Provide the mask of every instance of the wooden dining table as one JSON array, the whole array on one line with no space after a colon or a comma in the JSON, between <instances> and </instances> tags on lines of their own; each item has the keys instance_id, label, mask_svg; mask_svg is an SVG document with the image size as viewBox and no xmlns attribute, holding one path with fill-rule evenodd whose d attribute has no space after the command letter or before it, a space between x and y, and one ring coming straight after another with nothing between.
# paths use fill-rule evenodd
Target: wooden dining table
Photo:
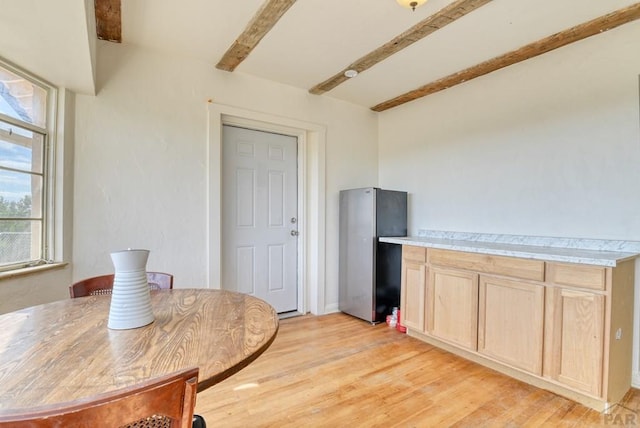
<instances>
[{"instance_id":1,"label":"wooden dining table","mask_svg":"<svg viewBox=\"0 0 640 428\"><path fill-rule=\"evenodd\" d=\"M278 315L270 305L255 297L230 291L202 289L153 290L151 300L155 321L147 326L126 330L112 330L107 327L110 301L110 296L92 296L58 301L0 315L0 410L30 408L75 400L133 385L149 379L191 367L199 367L198 391L202 391L235 373L253 361L271 345L278 331Z\"/></svg>"}]
</instances>

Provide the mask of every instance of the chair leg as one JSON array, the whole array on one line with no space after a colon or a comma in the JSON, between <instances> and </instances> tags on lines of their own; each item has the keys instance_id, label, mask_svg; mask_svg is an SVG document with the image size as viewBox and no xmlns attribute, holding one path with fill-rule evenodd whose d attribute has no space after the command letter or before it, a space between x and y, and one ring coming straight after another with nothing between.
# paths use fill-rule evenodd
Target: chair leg
<instances>
[{"instance_id":1,"label":"chair leg","mask_svg":"<svg viewBox=\"0 0 640 428\"><path fill-rule=\"evenodd\" d=\"M195 414L193 415L192 428L206 428L206 423L204 418L200 415Z\"/></svg>"}]
</instances>

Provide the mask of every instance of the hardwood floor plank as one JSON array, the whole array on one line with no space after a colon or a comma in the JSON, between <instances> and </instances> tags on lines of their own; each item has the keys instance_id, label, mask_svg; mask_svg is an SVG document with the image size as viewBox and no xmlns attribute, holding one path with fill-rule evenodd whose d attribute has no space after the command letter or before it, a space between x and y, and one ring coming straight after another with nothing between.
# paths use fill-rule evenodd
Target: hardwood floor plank
<instances>
[{"instance_id":1,"label":"hardwood floor plank","mask_svg":"<svg viewBox=\"0 0 640 428\"><path fill-rule=\"evenodd\" d=\"M518 382L515 389L518 392L507 393L506 397L501 400L503 407L507 409L503 412L498 414L495 418L488 422L490 426L508 426L519 427L526 426L526 421L530 420L537 413L539 409L549 405L547 404L557 396L548 392L526 384ZM514 400L510 401L511 394L515 394Z\"/></svg>"},{"instance_id":2,"label":"hardwood floor plank","mask_svg":"<svg viewBox=\"0 0 640 428\"><path fill-rule=\"evenodd\" d=\"M534 395L541 392L536 388L512 379L508 382L505 382L499 392L500 400L491 399L482 406L480 406L475 409L465 417L452 426L457 427L466 427L472 425L494 424L498 422L505 426L518 426L516 419L522 412L521 403L526 402L530 403L536 399ZM549 399L548 394L540 394L546 399Z\"/></svg>"},{"instance_id":3,"label":"hardwood floor plank","mask_svg":"<svg viewBox=\"0 0 640 428\"><path fill-rule=\"evenodd\" d=\"M224 381L198 394L196 412L204 416L211 427L436 427L444 426L467 427L530 427L561 426L569 427L622 426L633 419L639 426L640 393L633 389L610 415L603 415L550 392L529 385L454 355L389 328L383 324L374 326L345 314L332 314L320 317L306 316L282 320L278 335L271 347L251 365Z\"/></svg>"}]
</instances>

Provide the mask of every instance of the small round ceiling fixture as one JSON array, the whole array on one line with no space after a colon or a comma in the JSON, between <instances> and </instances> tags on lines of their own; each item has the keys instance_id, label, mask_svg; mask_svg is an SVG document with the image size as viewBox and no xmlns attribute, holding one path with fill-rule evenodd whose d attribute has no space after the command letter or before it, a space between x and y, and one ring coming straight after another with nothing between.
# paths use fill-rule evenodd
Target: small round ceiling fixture
<instances>
[{"instance_id":1,"label":"small round ceiling fixture","mask_svg":"<svg viewBox=\"0 0 640 428\"><path fill-rule=\"evenodd\" d=\"M425 3L426 3L427 0L396 0L398 4L406 8L412 9L414 12L417 6L418 7Z\"/></svg>"},{"instance_id":2,"label":"small round ceiling fixture","mask_svg":"<svg viewBox=\"0 0 640 428\"><path fill-rule=\"evenodd\" d=\"M358 71L351 69L344 71L344 76L348 78L352 78L357 76L358 75Z\"/></svg>"}]
</instances>

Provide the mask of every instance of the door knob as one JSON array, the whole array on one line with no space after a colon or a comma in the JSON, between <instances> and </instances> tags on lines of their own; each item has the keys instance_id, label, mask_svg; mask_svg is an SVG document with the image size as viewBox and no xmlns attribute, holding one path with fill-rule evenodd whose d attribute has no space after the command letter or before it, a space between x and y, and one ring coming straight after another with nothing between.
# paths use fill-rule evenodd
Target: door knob
<instances>
[{"instance_id":1,"label":"door knob","mask_svg":"<svg viewBox=\"0 0 640 428\"><path fill-rule=\"evenodd\" d=\"M299 234L300 233L296 230L291 230L291 233L290 231L291 236L298 236Z\"/></svg>"}]
</instances>

